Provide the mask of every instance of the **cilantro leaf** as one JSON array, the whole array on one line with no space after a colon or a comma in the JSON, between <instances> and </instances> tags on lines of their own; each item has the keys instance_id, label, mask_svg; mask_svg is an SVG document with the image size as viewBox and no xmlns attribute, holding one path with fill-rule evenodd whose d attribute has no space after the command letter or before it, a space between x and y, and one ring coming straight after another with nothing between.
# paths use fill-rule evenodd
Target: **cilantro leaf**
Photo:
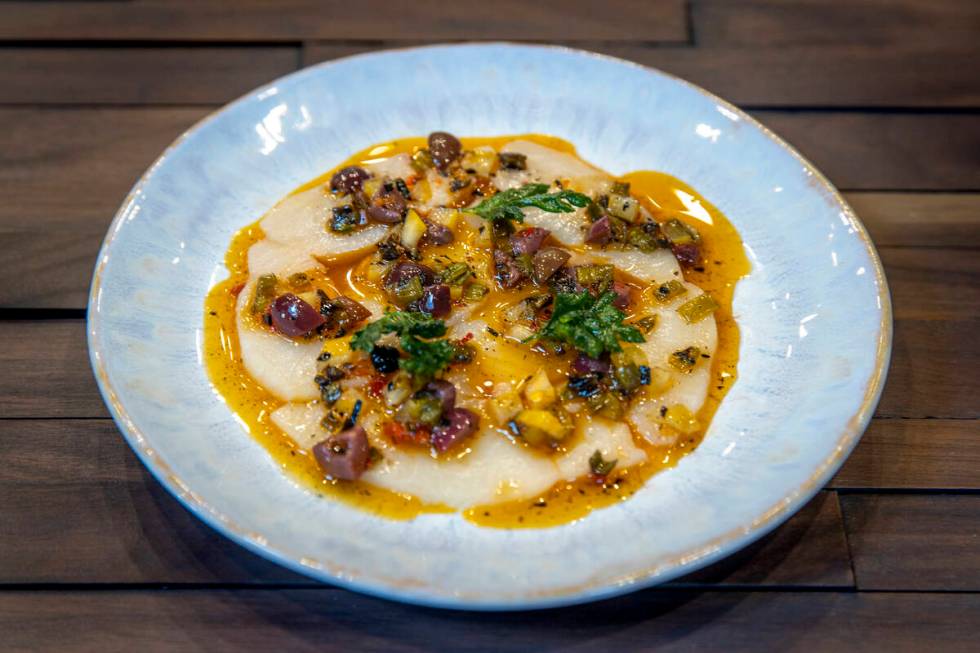
<instances>
[{"instance_id":1,"label":"cilantro leaf","mask_svg":"<svg viewBox=\"0 0 980 653\"><path fill-rule=\"evenodd\" d=\"M387 313L379 319L369 324L354 334L350 342L351 349L371 353L375 345L385 334L394 333L400 336L415 336L425 338L434 338L444 336L447 331L444 322L424 313L401 311Z\"/></svg>"},{"instance_id":2,"label":"cilantro leaf","mask_svg":"<svg viewBox=\"0 0 980 653\"><path fill-rule=\"evenodd\" d=\"M445 323L424 313L400 311L390 312L356 332L350 342L351 349L370 353L384 334L394 333L400 336L400 343L403 350L410 357L402 362L401 367L418 379L429 379L439 372L450 363L453 353L453 346L445 340L424 340L420 338L438 338L444 336L446 332Z\"/></svg>"},{"instance_id":3,"label":"cilantro leaf","mask_svg":"<svg viewBox=\"0 0 980 653\"><path fill-rule=\"evenodd\" d=\"M539 330L535 337L559 341L570 345L591 358L597 358L606 352L618 352L622 350L620 341L638 343L645 341L641 332L634 327L622 324L626 315L612 305L617 296L612 292L607 292L596 298L586 291L580 294L566 293L557 293L553 313L547 324Z\"/></svg>"},{"instance_id":4,"label":"cilantro leaf","mask_svg":"<svg viewBox=\"0 0 980 653\"><path fill-rule=\"evenodd\" d=\"M510 220L523 223L524 218L521 208L533 206L552 213L565 213L574 211L576 207L586 207L591 201L586 195L565 189L548 194L548 184L536 184L532 183L500 192L472 207L466 210L488 220Z\"/></svg>"}]
</instances>

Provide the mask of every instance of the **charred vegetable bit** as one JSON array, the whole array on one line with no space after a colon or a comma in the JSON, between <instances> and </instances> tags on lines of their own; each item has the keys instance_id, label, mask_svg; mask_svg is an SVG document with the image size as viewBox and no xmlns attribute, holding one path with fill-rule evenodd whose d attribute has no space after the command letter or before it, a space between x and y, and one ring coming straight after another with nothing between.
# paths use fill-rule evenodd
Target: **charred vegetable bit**
<instances>
[{"instance_id":1,"label":"charred vegetable bit","mask_svg":"<svg viewBox=\"0 0 980 653\"><path fill-rule=\"evenodd\" d=\"M266 310L275 297L276 289L278 281L275 274L264 274L259 277L256 283L255 294L252 304L251 309L253 313L261 313Z\"/></svg>"},{"instance_id":2,"label":"charred vegetable bit","mask_svg":"<svg viewBox=\"0 0 980 653\"><path fill-rule=\"evenodd\" d=\"M618 460L614 459L610 461L605 460L600 450L597 449L589 459L589 463L592 474L598 477L605 477L609 475L617 464Z\"/></svg>"},{"instance_id":3,"label":"charred vegetable bit","mask_svg":"<svg viewBox=\"0 0 980 653\"><path fill-rule=\"evenodd\" d=\"M669 359L669 363L673 368L683 372L690 372L697 363L700 357L701 353L699 348L692 346L679 351L673 352Z\"/></svg>"},{"instance_id":4,"label":"charred vegetable bit","mask_svg":"<svg viewBox=\"0 0 980 653\"><path fill-rule=\"evenodd\" d=\"M675 218L674 217L661 225L661 229L665 237L674 245L681 245L697 243L700 241L700 236L694 228L686 224Z\"/></svg>"},{"instance_id":5,"label":"charred vegetable bit","mask_svg":"<svg viewBox=\"0 0 980 653\"><path fill-rule=\"evenodd\" d=\"M501 192L466 210L488 220L493 221L508 220L522 223L525 217L520 209L524 207L536 207L551 213L567 213L588 205L591 201L588 197L580 193L565 189L548 194L548 184L528 184Z\"/></svg>"},{"instance_id":6,"label":"charred vegetable bit","mask_svg":"<svg viewBox=\"0 0 980 653\"><path fill-rule=\"evenodd\" d=\"M648 334L656 328L657 322L657 315L649 315L638 319L633 324L645 334Z\"/></svg>"},{"instance_id":7,"label":"charred vegetable bit","mask_svg":"<svg viewBox=\"0 0 980 653\"><path fill-rule=\"evenodd\" d=\"M352 231L358 226L363 223L362 219L363 217L362 213L349 204L333 208L330 224L331 230L337 233L347 233Z\"/></svg>"},{"instance_id":8,"label":"charred vegetable bit","mask_svg":"<svg viewBox=\"0 0 980 653\"><path fill-rule=\"evenodd\" d=\"M568 344L590 357L597 358L604 353L621 351L620 341L635 343L644 342L643 334L634 327L623 324L624 314L613 305L616 299L616 294L608 291L597 298L586 292L579 295L559 293L556 298L552 315L547 324L536 334L536 338L556 341Z\"/></svg>"},{"instance_id":9,"label":"charred vegetable bit","mask_svg":"<svg viewBox=\"0 0 980 653\"><path fill-rule=\"evenodd\" d=\"M687 324L693 324L701 321L710 315L720 307L717 301L707 293L704 293L686 302L677 308L677 311Z\"/></svg>"},{"instance_id":10,"label":"charred vegetable bit","mask_svg":"<svg viewBox=\"0 0 980 653\"><path fill-rule=\"evenodd\" d=\"M514 170L526 170L526 155L518 153L500 152L498 155L501 167L505 169Z\"/></svg>"},{"instance_id":11,"label":"charred vegetable bit","mask_svg":"<svg viewBox=\"0 0 980 653\"><path fill-rule=\"evenodd\" d=\"M400 355L398 351L395 347L380 345L375 345L370 353L371 362L376 371L383 374L391 373L399 370L399 361Z\"/></svg>"}]
</instances>

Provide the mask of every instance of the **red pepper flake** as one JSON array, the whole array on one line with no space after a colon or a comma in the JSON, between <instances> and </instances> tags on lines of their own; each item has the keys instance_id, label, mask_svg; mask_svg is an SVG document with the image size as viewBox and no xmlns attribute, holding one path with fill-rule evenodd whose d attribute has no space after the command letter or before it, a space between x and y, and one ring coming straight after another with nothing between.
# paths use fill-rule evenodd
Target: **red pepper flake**
<instances>
[{"instance_id":1,"label":"red pepper flake","mask_svg":"<svg viewBox=\"0 0 980 653\"><path fill-rule=\"evenodd\" d=\"M368 382L368 395L374 398L379 398L383 395L384 390L388 383L388 379L385 375L377 374Z\"/></svg>"},{"instance_id":2,"label":"red pepper flake","mask_svg":"<svg viewBox=\"0 0 980 653\"><path fill-rule=\"evenodd\" d=\"M464 344L468 342L474 338L474 334L472 332L468 332L464 337L459 340L460 344Z\"/></svg>"},{"instance_id":3,"label":"red pepper flake","mask_svg":"<svg viewBox=\"0 0 980 653\"><path fill-rule=\"evenodd\" d=\"M405 426L397 422L389 422L384 425L382 431L396 446L404 444L427 445L429 444L431 433L427 428L422 427L418 428L413 431L409 431Z\"/></svg>"}]
</instances>

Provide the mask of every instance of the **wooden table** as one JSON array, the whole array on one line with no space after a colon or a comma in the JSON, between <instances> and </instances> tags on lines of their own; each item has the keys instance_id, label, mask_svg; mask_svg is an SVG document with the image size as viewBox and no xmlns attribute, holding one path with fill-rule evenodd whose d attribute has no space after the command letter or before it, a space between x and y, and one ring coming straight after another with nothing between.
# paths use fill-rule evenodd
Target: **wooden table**
<instances>
[{"instance_id":1,"label":"wooden table","mask_svg":"<svg viewBox=\"0 0 980 653\"><path fill-rule=\"evenodd\" d=\"M0 3L0 345L0 650L84 650L232 649L418 651L427 649L508 651L649 649L804 650L977 650L980 602L980 211L980 6L975 0L679 0L438 2L201 0L61 1ZM738 103L797 146L841 189L870 229L885 263L895 305L895 343L888 385L870 429L843 469L807 507L771 536L717 566L659 589L589 606L540 613L483 615L411 608L320 585L264 561L224 539L189 515L139 464L111 422L89 371L84 333L86 295L96 252L112 215L136 177L175 136L208 112L261 83L305 65L365 50L436 41L495 38L567 43L621 56L678 74Z\"/></svg>"}]
</instances>

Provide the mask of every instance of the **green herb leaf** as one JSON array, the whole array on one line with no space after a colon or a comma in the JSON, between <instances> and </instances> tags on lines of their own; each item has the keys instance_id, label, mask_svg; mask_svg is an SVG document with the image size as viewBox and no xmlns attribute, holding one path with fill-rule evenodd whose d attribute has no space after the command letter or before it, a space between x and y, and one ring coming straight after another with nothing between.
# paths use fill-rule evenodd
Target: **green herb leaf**
<instances>
[{"instance_id":1,"label":"green herb leaf","mask_svg":"<svg viewBox=\"0 0 980 653\"><path fill-rule=\"evenodd\" d=\"M538 339L550 339L571 345L589 357L597 358L606 352L621 352L620 341L635 343L645 342L642 332L632 326L622 324L625 314L612 305L617 296L612 292L603 293L597 300L588 291L580 294L562 293L557 294L552 315L548 322L534 337Z\"/></svg>"},{"instance_id":2,"label":"green herb leaf","mask_svg":"<svg viewBox=\"0 0 980 653\"><path fill-rule=\"evenodd\" d=\"M548 194L548 184L525 184L524 186L500 192L467 210L491 221L500 220L510 220L522 223L524 218L521 208L533 206L552 213L566 213L574 211L576 207L586 207L591 201L586 195L565 189Z\"/></svg>"},{"instance_id":3,"label":"green herb leaf","mask_svg":"<svg viewBox=\"0 0 980 653\"><path fill-rule=\"evenodd\" d=\"M597 476L607 476L615 467L618 461L617 459L609 461L604 460L601 451L597 449L592 455L589 460L590 467L593 474Z\"/></svg>"},{"instance_id":4,"label":"green herb leaf","mask_svg":"<svg viewBox=\"0 0 980 653\"><path fill-rule=\"evenodd\" d=\"M416 336L424 338L433 338L445 336L446 328L444 322L424 313L401 311L387 313L379 319L369 324L355 333L350 342L351 349L370 353L379 339L387 333L394 333L400 336Z\"/></svg>"},{"instance_id":5,"label":"green herb leaf","mask_svg":"<svg viewBox=\"0 0 980 653\"><path fill-rule=\"evenodd\" d=\"M401 363L401 368L418 379L431 379L451 362L453 354L453 347L447 340L423 340L419 338L438 338L445 335L446 329L444 322L424 313L400 311L386 313L383 317L369 324L354 334L350 343L351 349L371 353L379 339L390 332L400 336L401 349L410 357Z\"/></svg>"}]
</instances>

